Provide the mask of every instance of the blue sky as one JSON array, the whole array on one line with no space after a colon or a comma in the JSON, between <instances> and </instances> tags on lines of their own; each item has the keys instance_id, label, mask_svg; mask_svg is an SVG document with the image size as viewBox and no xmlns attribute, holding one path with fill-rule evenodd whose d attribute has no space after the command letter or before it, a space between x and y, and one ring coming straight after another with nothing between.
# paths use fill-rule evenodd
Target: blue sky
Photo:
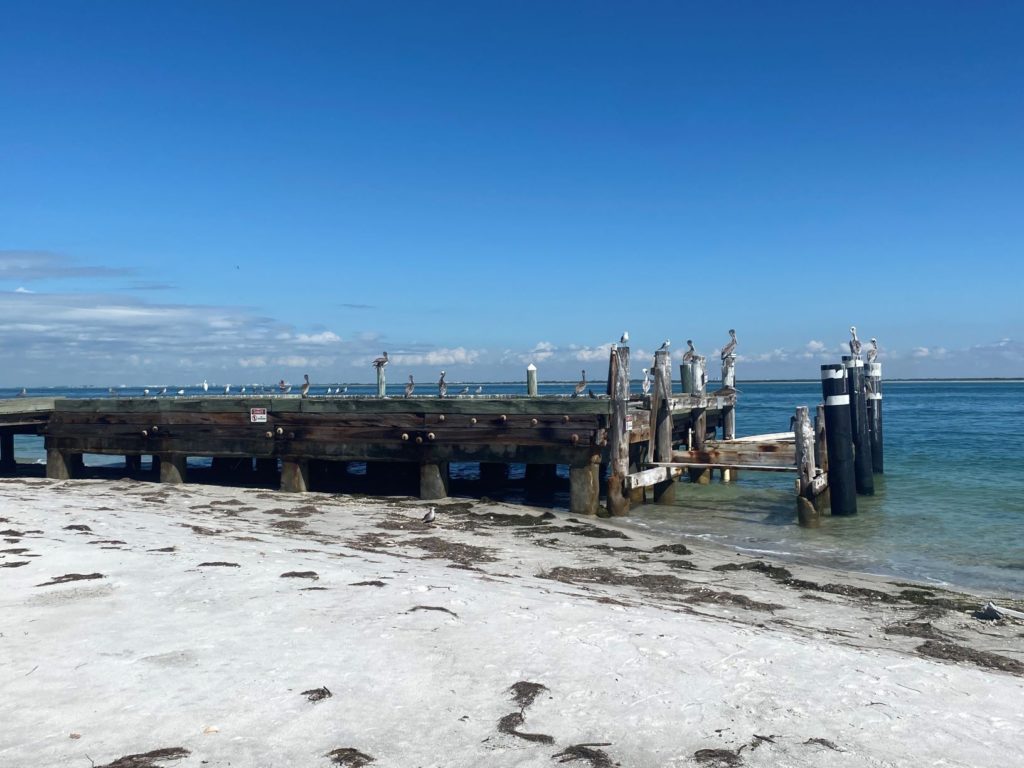
<instances>
[{"instance_id":1,"label":"blue sky","mask_svg":"<svg viewBox=\"0 0 1024 768\"><path fill-rule=\"evenodd\" d=\"M888 376L1024 375L1024 48L1024 7L1017 3L471 3L13 2L4 4L0 56L0 385L279 380L370 381L372 359L386 348L396 362L391 377L431 380L444 367L452 380L518 379L531 359L545 378L576 377L581 366L604 370L608 344L629 328L635 355L646 356L668 336L680 354L688 337L709 355L738 329L741 377L816 377L819 364L837 358L851 324L879 340Z\"/></svg>"}]
</instances>

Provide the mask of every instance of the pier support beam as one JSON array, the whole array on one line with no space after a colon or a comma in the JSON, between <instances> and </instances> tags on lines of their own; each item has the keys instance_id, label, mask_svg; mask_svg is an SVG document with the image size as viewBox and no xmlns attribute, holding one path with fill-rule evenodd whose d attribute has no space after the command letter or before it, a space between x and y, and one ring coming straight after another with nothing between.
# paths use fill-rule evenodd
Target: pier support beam
<instances>
[{"instance_id":1,"label":"pier support beam","mask_svg":"<svg viewBox=\"0 0 1024 768\"><path fill-rule=\"evenodd\" d=\"M47 452L46 475L48 479L61 480L71 479L74 475L74 467L73 454L68 453L55 448L47 448Z\"/></svg>"},{"instance_id":2,"label":"pier support beam","mask_svg":"<svg viewBox=\"0 0 1024 768\"><path fill-rule=\"evenodd\" d=\"M309 459L295 458L282 459L281 466L281 491L291 493L306 493L309 489Z\"/></svg>"},{"instance_id":3,"label":"pier support beam","mask_svg":"<svg viewBox=\"0 0 1024 768\"><path fill-rule=\"evenodd\" d=\"M128 475L133 476L141 473L142 464L141 455L136 454L134 455L125 455L125 470Z\"/></svg>"},{"instance_id":4,"label":"pier support beam","mask_svg":"<svg viewBox=\"0 0 1024 768\"><path fill-rule=\"evenodd\" d=\"M420 488L419 493L420 498L426 500L442 499L448 497L449 475L449 467L448 462L424 462L419 465Z\"/></svg>"},{"instance_id":5,"label":"pier support beam","mask_svg":"<svg viewBox=\"0 0 1024 768\"><path fill-rule=\"evenodd\" d=\"M655 352L654 369L654 384L651 402L651 427L653 460L657 462L672 462L672 441L673 421L669 400L672 394L670 359L668 350L659 350ZM671 503L675 498L675 481L671 479L655 484L653 494L655 503L664 504Z\"/></svg>"},{"instance_id":6,"label":"pier support beam","mask_svg":"<svg viewBox=\"0 0 1024 768\"><path fill-rule=\"evenodd\" d=\"M574 514L597 515L599 502L599 466L595 462L578 467L570 467L570 512Z\"/></svg>"},{"instance_id":7,"label":"pier support beam","mask_svg":"<svg viewBox=\"0 0 1024 768\"><path fill-rule=\"evenodd\" d=\"M0 436L0 473L7 474L14 474L16 470L16 463L14 447L14 434L5 433Z\"/></svg>"},{"instance_id":8,"label":"pier support beam","mask_svg":"<svg viewBox=\"0 0 1024 768\"><path fill-rule=\"evenodd\" d=\"M160 455L159 470L160 483L175 484L181 484L186 482L187 478L187 456L182 454L164 454Z\"/></svg>"}]
</instances>

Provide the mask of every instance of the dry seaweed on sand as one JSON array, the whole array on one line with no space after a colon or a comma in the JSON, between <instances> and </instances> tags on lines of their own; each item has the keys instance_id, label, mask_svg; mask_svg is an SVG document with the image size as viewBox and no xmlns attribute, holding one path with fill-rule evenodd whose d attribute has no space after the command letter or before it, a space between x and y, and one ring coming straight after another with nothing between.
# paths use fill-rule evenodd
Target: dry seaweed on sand
<instances>
[{"instance_id":1,"label":"dry seaweed on sand","mask_svg":"<svg viewBox=\"0 0 1024 768\"><path fill-rule=\"evenodd\" d=\"M199 563L197 567L233 567L237 568L241 566L237 563L222 561L211 561Z\"/></svg>"},{"instance_id":2,"label":"dry seaweed on sand","mask_svg":"<svg viewBox=\"0 0 1024 768\"><path fill-rule=\"evenodd\" d=\"M1019 675L1024 675L1024 663L1008 657L993 653L969 648L951 643L928 640L916 649L919 654L933 658L959 662L969 662L984 667Z\"/></svg>"},{"instance_id":3,"label":"dry seaweed on sand","mask_svg":"<svg viewBox=\"0 0 1024 768\"><path fill-rule=\"evenodd\" d=\"M919 622L907 621L888 625L884 627L884 632L887 634L934 640L950 640L951 636L937 629L929 622Z\"/></svg>"},{"instance_id":4,"label":"dry seaweed on sand","mask_svg":"<svg viewBox=\"0 0 1024 768\"><path fill-rule=\"evenodd\" d=\"M689 555L693 554L689 548L680 543L670 544L658 545L651 550L652 553L669 553L679 555Z\"/></svg>"},{"instance_id":5,"label":"dry seaweed on sand","mask_svg":"<svg viewBox=\"0 0 1024 768\"><path fill-rule=\"evenodd\" d=\"M407 542L408 545L425 551L428 559L444 559L459 565L474 565L487 562L496 562L497 559L488 548L451 541L438 537L420 537Z\"/></svg>"},{"instance_id":6,"label":"dry seaweed on sand","mask_svg":"<svg viewBox=\"0 0 1024 768\"><path fill-rule=\"evenodd\" d=\"M550 690L542 684L525 681L519 681L512 685L508 690L512 695L513 700L519 705L521 710L523 710L532 705L541 692Z\"/></svg>"},{"instance_id":7,"label":"dry seaweed on sand","mask_svg":"<svg viewBox=\"0 0 1024 768\"><path fill-rule=\"evenodd\" d=\"M317 580L320 576L314 571L291 571L280 574L280 578L300 578Z\"/></svg>"},{"instance_id":8,"label":"dry seaweed on sand","mask_svg":"<svg viewBox=\"0 0 1024 768\"><path fill-rule=\"evenodd\" d=\"M459 616L454 612L446 608L438 606L431 606L417 605L405 612L410 613L418 611L438 611L447 613L456 618Z\"/></svg>"},{"instance_id":9,"label":"dry seaweed on sand","mask_svg":"<svg viewBox=\"0 0 1024 768\"><path fill-rule=\"evenodd\" d=\"M98 573L84 574L71 573L56 577L50 581L34 585L37 587L60 584L76 581L85 580L91 580L105 578L103 574Z\"/></svg>"},{"instance_id":10,"label":"dry seaweed on sand","mask_svg":"<svg viewBox=\"0 0 1024 768\"><path fill-rule=\"evenodd\" d=\"M833 742L828 739L817 737L807 739L804 743L806 745L817 745L825 747L834 751L843 751Z\"/></svg>"},{"instance_id":11,"label":"dry seaweed on sand","mask_svg":"<svg viewBox=\"0 0 1024 768\"><path fill-rule=\"evenodd\" d=\"M334 764L346 768L362 768L370 763L374 762L375 758L350 747L345 747L332 750L324 756L330 758Z\"/></svg>"},{"instance_id":12,"label":"dry seaweed on sand","mask_svg":"<svg viewBox=\"0 0 1024 768\"><path fill-rule=\"evenodd\" d=\"M522 712L513 712L501 718L498 723L498 730L502 733L515 736L518 738L537 743L554 744L554 738L550 735L539 733L530 733L519 731L518 727L524 723L525 719Z\"/></svg>"},{"instance_id":13,"label":"dry seaweed on sand","mask_svg":"<svg viewBox=\"0 0 1024 768\"><path fill-rule=\"evenodd\" d=\"M697 750L693 755L694 760L701 765L710 766L713 768L733 768L742 765L743 761L739 754L740 750L735 751L726 749L705 749Z\"/></svg>"},{"instance_id":14,"label":"dry seaweed on sand","mask_svg":"<svg viewBox=\"0 0 1024 768\"><path fill-rule=\"evenodd\" d=\"M124 756L104 765L95 768L160 768L160 763L184 758L191 754L189 750L180 747L163 748L144 753L135 754Z\"/></svg>"},{"instance_id":15,"label":"dry seaweed on sand","mask_svg":"<svg viewBox=\"0 0 1024 768\"><path fill-rule=\"evenodd\" d=\"M351 582L350 586L362 586L385 587L385 582L378 580L370 580L368 581L364 581L352 583Z\"/></svg>"},{"instance_id":16,"label":"dry seaweed on sand","mask_svg":"<svg viewBox=\"0 0 1024 768\"><path fill-rule=\"evenodd\" d=\"M332 697L333 695L328 688L326 686L304 691L300 694L306 696L308 701L315 702L323 700Z\"/></svg>"},{"instance_id":17,"label":"dry seaweed on sand","mask_svg":"<svg viewBox=\"0 0 1024 768\"><path fill-rule=\"evenodd\" d=\"M570 746L551 757L561 763L584 760L589 762L591 768L614 768L615 764L605 752L597 747L610 746L610 743L594 743L590 744L579 744Z\"/></svg>"}]
</instances>

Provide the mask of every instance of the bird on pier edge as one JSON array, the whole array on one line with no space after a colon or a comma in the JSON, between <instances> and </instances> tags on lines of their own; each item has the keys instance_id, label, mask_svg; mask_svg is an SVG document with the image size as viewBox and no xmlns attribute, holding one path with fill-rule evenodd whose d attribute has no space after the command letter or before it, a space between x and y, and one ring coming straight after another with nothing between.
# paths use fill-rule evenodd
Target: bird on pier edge
<instances>
[{"instance_id":1,"label":"bird on pier edge","mask_svg":"<svg viewBox=\"0 0 1024 768\"><path fill-rule=\"evenodd\" d=\"M407 398L411 397L414 391L415 387L415 383L412 374L409 374L409 382L405 385L404 396Z\"/></svg>"},{"instance_id":2,"label":"bird on pier edge","mask_svg":"<svg viewBox=\"0 0 1024 768\"><path fill-rule=\"evenodd\" d=\"M587 389L587 384L585 370L581 370L582 377L581 381L576 384L574 390L572 397L577 397L583 393Z\"/></svg>"},{"instance_id":3,"label":"bird on pier edge","mask_svg":"<svg viewBox=\"0 0 1024 768\"><path fill-rule=\"evenodd\" d=\"M733 329L729 329L730 341L721 349L721 359L724 360L733 354L736 348L737 344L736 331Z\"/></svg>"},{"instance_id":4,"label":"bird on pier edge","mask_svg":"<svg viewBox=\"0 0 1024 768\"><path fill-rule=\"evenodd\" d=\"M668 350L671 344L670 339L665 339L667 340L664 340L658 351L664 351Z\"/></svg>"},{"instance_id":5,"label":"bird on pier edge","mask_svg":"<svg viewBox=\"0 0 1024 768\"><path fill-rule=\"evenodd\" d=\"M308 374L304 374L304 382L300 389L300 393L302 398L308 398L310 387L310 382Z\"/></svg>"},{"instance_id":6,"label":"bird on pier edge","mask_svg":"<svg viewBox=\"0 0 1024 768\"><path fill-rule=\"evenodd\" d=\"M851 335L851 339L849 343L849 346L851 354L855 359L859 359L862 349L862 342L858 339L855 325L850 327L850 328Z\"/></svg>"},{"instance_id":7,"label":"bird on pier edge","mask_svg":"<svg viewBox=\"0 0 1024 768\"><path fill-rule=\"evenodd\" d=\"M438 383L438 392L440 398L445 398L447 394L447 384L445 380L446 371L442 370L440 376Z\"/></svg>"},{"instance_id":8,"label":"bird on pier edge","mask_svg":"<svg viewBox=\"0 0 1024 768\"><path fill-rule=\"evenodd\" d=\"M687 342L688 348L684 354L681 360L683 362L690 362L697 359L698 355L697 351L696 351L692 340L688 338Z\"/></svg>"},{"instance_id":9,"label":"bird on pier edge","mask_svg":"<svg viewBox=\"0 0 1024 768\"><path fill-rule=\"evenodd\" d=\"M877 357L878 351L878 346L876 338L872 337L870 340L871 346L868 351L867 356L867 363L874 363Z\"/></svg>"},{"instance_id":10,"label":"bird on pier edge","mask_svg":"<svg viewBox=\"0 0 1024 768\"><path fill-rule=\"evenodd\" d=\"M389 361L388 355L387 351L384 351L382 356L375 359L372 363L373 367L377 369L383 369L388 365Z\"/></svg>"},{"instance_id":11,"label":"bird on pier edge","mask_svg":"<svg viewBox=\"0 0 1024 768\"><path fill-rule=\"evenodd\" d=\"M629 335L628 331L624 331L620 339L619 344L624 345L628 344L629 340Z\"/></svg>"}]
</instances>

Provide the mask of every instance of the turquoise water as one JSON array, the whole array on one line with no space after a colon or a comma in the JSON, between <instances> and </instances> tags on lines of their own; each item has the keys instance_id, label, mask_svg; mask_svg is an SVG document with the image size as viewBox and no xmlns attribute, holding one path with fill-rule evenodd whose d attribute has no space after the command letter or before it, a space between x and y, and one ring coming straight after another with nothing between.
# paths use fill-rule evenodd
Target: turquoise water
<instances>
[{"instance_id":1,"label":"turquoise water","mask_svg":"<svg viewBox=\"0 0 1024 768\"><path fill-rule=\"evenodd\" d=\"M886 474L876 478L876 496L859 498L859 515L847 518L825 518L820 528L802 529L794 523L793 476L744 473L737 483L703 486L681 483L672 506L647 505L635 510L623 524L651 529L671 536L702 538L746 551L770 553L773 557L1024 596L1024 382L885 382L884 411ZM819 382L740 382L737 428L738 435L785 431L796 405L814 406L820 399ZM109 396L105 389L31 389L30 396ZM44 457L40 438L18 437L17 450L20 460ZM489 394L523 394L523 384L477 383ZM573 384L542 384L541 394L568 394ZM373 385L349 385L349 395L374 393ZM120 394L141 396L142 388L125 388ZM18 391L0 389L0 398L15 396ZM421 393L432 394L434 385L422 385ZM463 385L451 385L449 391L456 394ZM198 388L188 388L188 394L200 394Z\"/></svg>"}]
</instances>

